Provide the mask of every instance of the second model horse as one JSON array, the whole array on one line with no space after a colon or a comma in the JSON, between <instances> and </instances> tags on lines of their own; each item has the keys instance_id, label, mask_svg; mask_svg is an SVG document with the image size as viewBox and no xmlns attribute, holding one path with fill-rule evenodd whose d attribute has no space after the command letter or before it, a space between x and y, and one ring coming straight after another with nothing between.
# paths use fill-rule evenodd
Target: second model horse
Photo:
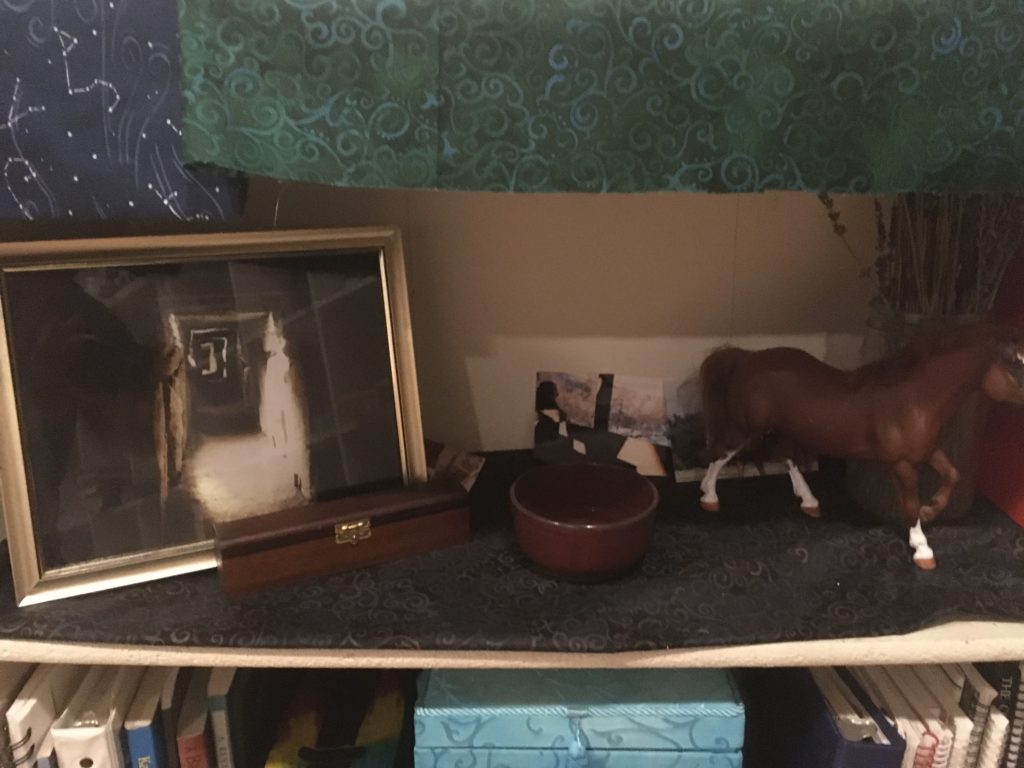
<instances>
[{"instance_id":1,"label":"second model horse","mask_svg":"<svg viewBox=\"0 0 1024 768\"><path fill-rule=\"evenodd\" d=\"M889 466L909 533L909 544L915 549L914 562L923 569L935 568L935 559L920 524L932 521L945 507L960 474L937 444L940 428L969 394L979 390L994 400L1024 404L1024 346L1011 331L984 323L925 332L889 358L851 371L836 369L800 350L786 347L752 351L726 346L713 351L702 364L700 375L707 444L712 461L701 484L701 506L714 512L720 507L716 489L719 471L740 452L772 433L818 454L840 458L879 460ZM786 462L793 488L806 514L819 516L819 503L792 459ZM920 500L918 477L923 465L930 465L941 478L941 486L926 504Z\"/></svg>"}]
</instances>

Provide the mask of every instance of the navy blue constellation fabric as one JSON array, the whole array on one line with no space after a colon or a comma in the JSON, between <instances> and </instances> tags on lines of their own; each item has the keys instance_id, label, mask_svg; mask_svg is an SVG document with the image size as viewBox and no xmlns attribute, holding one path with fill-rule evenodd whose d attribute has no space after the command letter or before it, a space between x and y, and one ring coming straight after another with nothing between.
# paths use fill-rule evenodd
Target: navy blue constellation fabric
<instances>
[{"instance_id":1,"label":"navy blue constellation fabric","mask_svg":"<svg viewBox=\"0 0 1024 768\"><path fill-rule=\"evenodd\" d=\"M239 214L245 181L220 169L186 167L183 160L178 29L175 0L0 0L0 218L176 218L184 220L220 220Z\"/></svg>"}]
</instances>

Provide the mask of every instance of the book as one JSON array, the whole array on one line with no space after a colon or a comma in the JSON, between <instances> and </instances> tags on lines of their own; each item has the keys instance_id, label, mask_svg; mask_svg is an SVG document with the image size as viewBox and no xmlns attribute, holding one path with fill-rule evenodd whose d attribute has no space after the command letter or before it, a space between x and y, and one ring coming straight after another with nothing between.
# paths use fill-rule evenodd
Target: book
<instances>
[{"instance_id":1,"label":"book","mask_svg":"<svg viewBox=\"0 0 1024 768\"><path fill-rule=\"evenodd\" d=\"M239 672L236 667L213 668L208 683L207 694L213 740L214 752L217 768L236 768L233 756L231 734L229 724L229 696L234 691L230 708L237 711L240 686L234 685Z\"/></svg>"},{"instance_id":2,"label":"book","mask_svg":"<svg viewBox=\"0 0 1024 768\"><path fill-rule=\"evenodd\" d=\"M885 671L899 688L917 716L926 727L926 731L936 738L937 742L932 761L933 768L950 768L954 741L953 731L947 726L942 707L910 667L904 666L888 666Z\"/></svg>"},{"instance_id":3,"label":"book","mask_svg":"<svg viewBox=\"0 0 1024 768\"><path fill-rule=\"evenodd\" d=\"M48 733L41 743L36 756L35 764L35 768L58 768L58 763L54 746L52 733Z\"/></svg>"},{"instance_id":4,"label":"book","mask_svg":"<svg viewBox=\"0 0 1024 768\"><path fill-rule=\"evenodd\" d=\"M959 694L963 692L965 685L965 680L966 676L962 665L953 663L939 665L940 668L955 686Z\"/></svg>"},{"instance_id":5,"label":"book","mask_svg":"<svg viewBox=\"0 0 1024 768\"><path fill-rule=\"evenodd\" d=\"M795 728L785 737L790 744L785 752L785 763L794 768L900 768L905 746L892 725L875 719L863 702L834 668L813 668L808 670L794 670L787 687L792 698L787 706Z\"/></svg>"},{"instance_id":6,"label":"book","mask_svg":"<svg viewBox=\"0 0 1024 768\"><path fill-rule=\"evenodd\" d=\"M848 669L866 693L890 719L906 742L906 748L901 765L902 768L940 768L934 761L939 741L935 735L931 733L900 689L882 667L864 667Z\"/></svg>"},{"instance_id":7,"label":"book","mask_svg":"<svg viewBox=\"0 0 1024 768\"><path fill-rule=\"evenodd\" d=\"M135 696L129 707L124 724L124 728L127 740L129 760L132 768L168 768L167 734L161 708L161 698L169 677L176 676L178 668L152 667L145 671Z\"/></svg>"},{"instance_id":8,"label":"book","mask_svg":"<svg viewBox=\"0 0 1024 768\"><path fill-rule=\"evenodd\" d=\"M919 665L910 668L932 697L938 708L937 712L940 719L952 729L953 739L949 762L950 768L967 768L967 756L973 730L973 721L958 704L958 693L955 685L940 667L933 665Z\"/></svg>"},{"instance_id":9,"label":"book","mask_svg":"<svg viewBox=\"0 0 1024 768\"><path fill-rule=\"evenodd\" d=\"M181 768L213 768L216 764L214 757L208 705L207 690L211 670L206 668L196 668L191 671L178 722L176 737L176 744Z\"/></svg>"},{"instance_id":10,"label":"book","mask_svg":"<svg viewBox=\"0 0 1024 768\"><path fill-rule=\"evenodd\" d=\"M0 712L5 714L23 687L29 676L35 668L33 664L13 662L2 662L0 666ZM0 765L9 764L12 760L10 753L10 744L7 727L2 727L0 731Z\"/></svg>"},{"instance_id":11,"label":"book","mask_svg":"<svg viewBox=\"0 0 1024 768\"><path fill-rule=\"evenodd\" d=\"M160 699L160 713L166 740L166 754L168 768L179 768L179 758L176 743L176 735L183 702L190 677L188 669L174 667L165 681L164 686Z\"/></svg>"},{"instance_id":12,"label":"book","mask_svg":"<svg viewBox=\"0 0 1024 768\"><path fill-rule=\"evenodd\" d=\"M1024 763L1024 756L1022 748L1022 740L1024 740L1024 693L1022 689L1024 677L1024 661L1018 665L1017 679L1017 687L1014 693L1012 703L1012 715L1009 719L1009 732L1004 760L1003 764L1004 768L1020 768Z\"/></svg>"},{"instance_id":13,"label":"book","mask_svg":"<svg viewBox=\"0 0 1024 768\"><path fill-rule=\"evenodd\" d=\"M76 692L59 718L53 723L51 732L58 763L67 766L88 766L92 768L123 768L126 762L126 745L123 730L125 716L144 672L144 668L136 666L94 666L88 671Z\"/></svg>"},{"instance_id":14,"label":"book","mask_svg":"<svg viewBox=\"0 0 1024 768\"><path fill-rule=\"evenodd\" d=\"M1017 662L987 662L974 665L998 692L993 704L1008 720L1007 739L1003 756L999 768L1019 768L1020 764L1022 732L1024 728L1024 702L1020 702L1022 664Z\"/></svg>"},{"instance_id":15,"label":"book","mask_svg":"<svg viewBox=\"0 0 1024 768\"><path fill-rule=\"evenodd\" d=\"M35 758L44 739L54 722L64 710L88 670L86 665L41 665L32 672L6 713L6 720L12 760L17 765L30 764Z\"/></svg>"},{"instance_id":16,"label":"book","mask_svg":"<svg viewBox=\"0 0 1024 768\"><path fill-rule=\"evenodd\" d=\"M1009 720L997 707L993 706L990 711L978 757L977 768L1000 768L1005 754L1009 731Z\"/></svg>"},{"instance_id":17,"label":"book","mask_svg":"<svg viewBox=\"0 0 1024 768\"><path fill-rule=\"evenodd\" d=\"M951 679L960 683L961 692L959 700L960 706L972 719L973 727L966 760L966 764L971 768L979 765L979 758L990 714L997 692L971 663L961 665L952 665L956 671L952 672Z\"/></svg>"}]
</instances>

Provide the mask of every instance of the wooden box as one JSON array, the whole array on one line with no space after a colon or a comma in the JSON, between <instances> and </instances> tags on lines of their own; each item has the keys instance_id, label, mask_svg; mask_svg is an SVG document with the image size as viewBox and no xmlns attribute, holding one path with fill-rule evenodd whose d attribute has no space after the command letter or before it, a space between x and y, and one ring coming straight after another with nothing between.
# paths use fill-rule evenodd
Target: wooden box
<instances>
[{"instance_id":1,"label":"wooden box","mask_svg":"<svg viewBox=\"0 0 1024 768\"><path fill-rule=\"evenodd\" d=\"M432 484L368 493L249 518L224 522L214 526L214 535L222 584L225 591L233 595L291 582L390 561L467 541L469 537L468 493L456 483Z\"/></svg>"}]
</instances>

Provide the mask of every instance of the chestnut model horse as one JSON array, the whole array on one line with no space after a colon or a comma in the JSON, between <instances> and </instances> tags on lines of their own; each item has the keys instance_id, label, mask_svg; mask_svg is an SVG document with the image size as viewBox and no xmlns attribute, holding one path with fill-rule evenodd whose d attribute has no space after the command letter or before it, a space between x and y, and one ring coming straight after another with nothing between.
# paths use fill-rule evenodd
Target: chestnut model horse
<instances>
[{"instance_id":1,"label":"chestnut model horse","mask_svg":"<svg viewBox=\"0 0 1024 768\"><path fill-rule=\"evenodd\" d=\"M771 433L819 455L882 461L890 467L915 552L914 561L925 570L936 566L920 524L934 519L946 505L960 476L937 443L940 428L969 393L979 390L995 400L1024 403L1024 348L1012 331L985 323L923 332L905 348L883 360L852 371L838 370L795 348L775 348L757 352L730 347L717 348L703 362L700 375L707 444L712 461L701 484L701 506L715 512L720 504L715 490L719 472L735 456ZM819 504L792 458L786 463L793 487L805 514L819 516ZM940 475L941 486L927 504L921 504L918 485L919 470L927 463Z\"/></svg>"}]
</instances>

